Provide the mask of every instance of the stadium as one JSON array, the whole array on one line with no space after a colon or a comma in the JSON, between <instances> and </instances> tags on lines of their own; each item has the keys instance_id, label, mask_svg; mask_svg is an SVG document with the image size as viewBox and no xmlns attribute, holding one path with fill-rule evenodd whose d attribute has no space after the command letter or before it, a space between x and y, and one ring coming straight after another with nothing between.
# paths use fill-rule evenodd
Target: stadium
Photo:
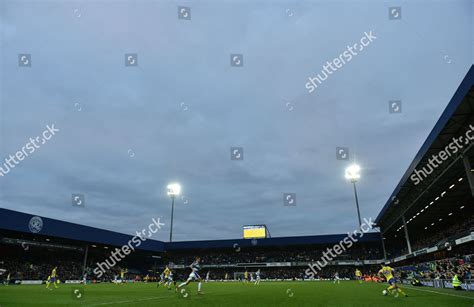
<instances>
[{"instance_id":1,"label":"stadium","mask_svg":"<svg viewBox=\"0 0 474 307\"><path fill-rule=\"evenodd\" d=\"M434 6L429 16L444 16L442 34L450 37L443 47L455 45L467 52L430 55L418 41L431 39L413 19L425 6L426 2L386 6L357 2L347 4L301 3L217 4L213 1L176 3L86 2L78 4L48 2L0 1L1 36L0 63L0 152L3 159L0 165L0 307L21 306L474 306L474 67L472 27L474 7L469 0ZM309 25L326 13L346 4L360 15L350 36L344 36L337 27L327 31L329 49L312 41L303 52ZM399 35L411 42L409 52L391 53L392 60L381 57L394 47L382 39L399 39ZM324 54L310 70L300 70L310 53L317 50ZM238 20L246 20L249 28L267 39L274 55L244 28ZM418 64L407 80L386 74ZM361 32L360 49L342 47ZM422 17L420 24L428 22L431 34L438 21ZM343 99L368 100L348 106L337 101ZM227 31L242 40L234 44L221 31ZM277 68L289 53L294 64ZM267 102L270 98L282 101L277 109ZM371 102L389 97L379 109ZM372 60L388 64L382 68L372 67ZM233 16L219 16L221 10L231 10ZM336 59L323 66L327 53ZM444 33L457 30L460 36L452 37ZM372 25L376 31L358 31ZM395 28L406 20L406 28ZM323 100L336 106L321 105ZM324 68L317 74L319 62ZM38 138L31 137L44 129Z\"/></svg>"}]
</instances>

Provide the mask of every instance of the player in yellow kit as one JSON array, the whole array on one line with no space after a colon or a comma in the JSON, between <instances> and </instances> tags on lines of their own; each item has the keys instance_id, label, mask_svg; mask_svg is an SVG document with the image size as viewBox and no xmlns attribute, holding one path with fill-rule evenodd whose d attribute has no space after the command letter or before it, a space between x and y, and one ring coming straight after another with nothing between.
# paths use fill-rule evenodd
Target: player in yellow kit
<instances>
[{"instance_id":1,"label":"player in yellow kit","mask_svg":"<svg viewBox=\"0 0 474 307\"><path fill-rule=\"evenodd\" d=\"M166 266L164 272L163 270L164 278L167 279L168 279L170 272L170 270L168 266Z\"/></svg>"},{"instance_id":2,"label":"player in yellow kit","mask_svg":"<svg viewBox=\"0 0 474 307\"><path fill-rule=\"evenodd\" d=\"M393 275L394 269L388 266L383 266L385 265L381 264L381 270L379 270L378 274L384 276L386 280L390 286L387 289L388 292L392 294L394 293L395 297L398 297L399 293L407 297L408 295L404 292L401 289L396 283L396 281Z\"/></svg>"},{"instance_id":3,"label":"player in yellow kit","mask_svg":"<svg viewBox=\"0 0 474 307\"><path fill-rule=\"evenodd\" d=\"M165 285L167 285L169 291L170 289L170 284L169 279L171 272L171 271L168 266L166 266L164 272L163 270L164 279L164 281L163 279Z\"/></svg>"},{"instance_id":4,"label":"player in yellow kit","mask_svg":"<svg viewBox=\"0 0 474 307\"><path fill-rule=\"evenodd\" d=\"M157 286L159 287L161 285L166 285L168 282L169 277L171 273L171 271L167 265L164 270L160 275L160 280Z\"/></svg>"},{"instance_id":5,"label":"player in yellow kit","mask_svg":"<svg viewBox=\"0 0 474 307\"><path fill-rule=\"evenodd\" d=\"M60 281L56 282L57 276L57 267L54 267L51 273L46 282L46 289L49 289L49 287L51 283L53 284L55 288L58 288L57 283ZM51 288L50 290L52 290Z\"/></svg>"},{"instance_id":6,"label":"player in yellow kit","mask_svg":"<svg viewBox=\"0 0 474 307\"><path fill-rule=\"evenodd\" d=\"M362 283L362 272L358 269L356 269L355 272L356 279L360 282L358 283Z\"/></svg>"},{"instance_id":7,"label":"player in yellow kit","mask_svg":"<svg viewBox=\"0 0 474 307\"><path fill-rule=\"evenodd\" d=\"M125 274L129 271L126 269L121 269L120 272L120 284L124 284L125 282Z\"/></svg>"},{"instance_id":8,"label":"player in yellow kit","mask_svg":"<svg viewBox=\"0 0 474 307\"><path fill-rule=\"evenodd\" d=\"M247 270L244 272L244 283L246 283L250 280L248 278L248 274L249 274Z\"/></svg>"},{"instance_id":9,"label":"player in yellow kit","mask_svg":"<svg viewBox=\"0 0 474 307\"><path fill-rule=\"evenodd\" d=\"M10 280L10 271L7 276L7 278L5 282L3 283L7 286L9 286Z\"/></svg>"}]
</instances>

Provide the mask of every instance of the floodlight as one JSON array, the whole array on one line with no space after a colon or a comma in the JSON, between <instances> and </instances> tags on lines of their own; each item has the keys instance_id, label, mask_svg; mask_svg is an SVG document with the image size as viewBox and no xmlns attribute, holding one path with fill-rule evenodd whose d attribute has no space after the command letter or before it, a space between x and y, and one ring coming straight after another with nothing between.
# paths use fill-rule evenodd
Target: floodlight
<instances>
[{"instance_id":1,"label":"floodlight","mask_svg":"<svg viewBox=\"0 0 474 307\"><path fill-rule=\"evenodd\" d=\"M360 178L360 166L356 164L354 164L345 169L345 178L350 180L355 181Z\"/></svg>"},{"instance_id":2,"label":"floodlight","mask_svg":"<svg viewBox=\"0 0 474 307\"><path fill-rule=\"evenodd\" d=\"M355 200L356 204L357 211L358 217L359 225L360 229L362 225L359 207L358 198L356 186L357 179L361 178L360 177L360 166L356 164L353 164L346 168L345 173L345 177L346 179L350 179L353 184Z\"/></svg>"},{"instance_id":3,"label":"floodlight","mask_svg":"<svg viewBox=\"0 0 474 307\"><path fill-rule=\"evenodd\" d=\"M181 191L181 186L177 183L170 183L167 187L167 193L170 197L172 201L171 215L170 235L170 242L172 242L173 223L174 209L174 203L175 197L179 195Z\"/></svg>"},{"instance_id":4,"label":"floodlight","mask_svg":"<svg viewBox=\"0 0 474 307\"><path fill-rule=\"evenodd\" d=\"M179 195L181 190L181 186L179 184L175 183L172 183L167 186L167 192L168 196L172 196L173 197Z\"/></svg>"}]
</instances>

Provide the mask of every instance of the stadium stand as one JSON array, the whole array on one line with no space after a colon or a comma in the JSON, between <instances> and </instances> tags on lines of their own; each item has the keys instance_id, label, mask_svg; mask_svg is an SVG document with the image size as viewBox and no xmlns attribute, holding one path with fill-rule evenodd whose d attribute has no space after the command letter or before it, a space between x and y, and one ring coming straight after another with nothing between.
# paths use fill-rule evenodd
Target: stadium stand
<instances>
[{"instance_id":1,"label":"stadium stand","mask_svg":"<svg viewBox=\"0 0 474 307\"><path fill-rule=\"evenodd\" d=\"M53 266L57 265L63 279L74 281L80 280L85 271L89 279L112 281L122 268L128 268L128 278L137 275L141 278L148 274L156 279L166 264L172 263L178 278L184 279L194 255L201 255L204 270L211 270L214 279L224 279L225 273L234 278L234 272L254 271L261 267L263 279L305 279L304 272L309 263L318 260L326 249L341 241L346 235L333 235L275 238L252 240L237 239L233 240L197 241L165 243L148 239L135 253L128 256L100 278L95 277L92 271L96 264L104 261L112 250L125 244L130 240L131 236L50 219L42 217L43 227L39 233L33 233L28 229L29 221L35 216L10 210L0 209L0 214L8 218L1 223L0 252L0 268L12 273L12 283L16 280L45 280ZM337 270L342 277L352 278L355 265L371 267L379 261L382 254L379 235L375 233L367 233L350 249L338 256L330 265L320 272L319 278L329 278Z\"/></svg>"},{"instance_id":2,"label":"stadium stand","mask_svg":"<svg viewBox=\"0 0 474 307\"><path fill-rule=\"evenodd\" d=\"M473 201L474 187L474 67L471 67L455 94L380 213L376 219L376 224L380 227L386 251L386 258L392 266L405 268L406 263L415 264L425 261L435 265L430 273L424 270L422 276L426 280L425 285L444 287L451 287L450 280L457 271L465 280L464 287L472 290L470 255L474 253L474 205ZM445 279L445 282L431 283L432 278ZM440 264L451 262L449 269ZM464 259L461 264L460 259Z\"/></svg>"}]
</instances>

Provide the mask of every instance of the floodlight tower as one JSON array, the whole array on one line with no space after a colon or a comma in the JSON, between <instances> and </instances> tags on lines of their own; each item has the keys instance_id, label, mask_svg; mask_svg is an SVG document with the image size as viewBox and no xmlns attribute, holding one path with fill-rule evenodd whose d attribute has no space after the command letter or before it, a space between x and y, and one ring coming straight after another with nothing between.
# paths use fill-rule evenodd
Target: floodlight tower
<instances>
[{"instance_id":1,"label":"floodlight tower","mask_svg":"<svg viewBox=\"0 0 474 307\"><path fill-rule=\"evenodd\" d=\"M170 183L167 187L167 195L170 196L171 200L172 200L171 217L170 233L170 237L169 241L172 242L173 222L174 207L174 203L175 197L179 195L181 190L181 186L177 183Z\"/></svg>"},{"instance_id":2,"label":"floodlight tower","mask_svg":"<svg viewBox=\"0 0 474 307\"><path fill-rule=\"evenodd\" d=\"M357 193L356 184L357 181L360 177L360 166L356 164L354 164L345 169L345 178L351 181L353 184L355 199L357 211L359 224L359 229L362 225L361 220Z\"/></svg>"}]
</instances>

